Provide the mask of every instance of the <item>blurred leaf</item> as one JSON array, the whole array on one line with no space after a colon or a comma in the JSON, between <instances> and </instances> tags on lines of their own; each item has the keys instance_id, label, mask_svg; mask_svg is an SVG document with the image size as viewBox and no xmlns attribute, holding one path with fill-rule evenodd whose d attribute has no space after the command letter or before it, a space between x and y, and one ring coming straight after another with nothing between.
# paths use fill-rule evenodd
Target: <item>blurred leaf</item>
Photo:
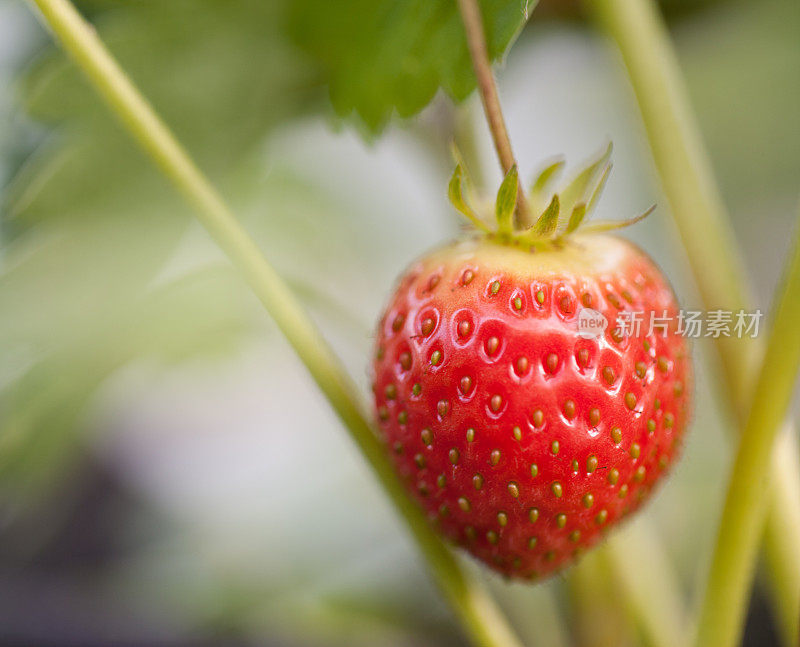
<instances>
[{"instance_id":1,"label":"blurred leaf","mask_svg":"<svg viewBox=\"0 0 800 647\"><path fill-rule=\"evenodd\" d=\"M342 117L357 116L371 134L380 133L394 111L403 118L413 116L429 103L440 87L454 100L461 101L475 88L475 81L457 3L452 0L309 0L291 4L291 28L296 41L322 67L334 109ZM500 58L519 32L535 2L522 0L480 0L491 60Z\"/></svg>"},{"instance_id":2,"label":"blurred leaf","mask_svg":"<svg viewBox=\"0 0 800 647\"><path fill-rule=\"evenodd\" d=\"M174 362L202 355L206 357L228 350L255 327L257 308L254 300L230 267L200 269L107 310L97 311L95 321L86 321L50 352L45 353L17 378L0 391L0 409L7 412L0 424L0 487L19 496L42 484L47 484L58 475L58 467L74 453L72 430L81 421L85 406L96 390L108 376L131 361L149 358L164 362Z\"/></svg>"},{"instance_id":3,"label":"blurred leaf","mask_svg":"<svg viewBox=\"0 0 800 647\"><path fill-rule=\"evenodd\" d=\"M732 0L658 0L658 4L668 20L678 19L691 16L717 4L733 4ZM541 0L542 18L548 18L552 17L574 19L585 19L585 5L579 0Z\"/></svg>"},{"instance_id":4,"label":"blurred leaf","mask_svg":"<svg viewBox=\"0 0 800 647\"><path fill-rule=\"evenodd\" d=\"M297 115L310 103L312 74L281 31L279 3L244 0L233 2L175 0L168 3L149 1L114 4L99 13L96 22L100 34L118 60L205 171L219 179L273 126ZM31 118L59 127L60 135L40 152L13 186L8 201L10 215L17 218L68 217L88 210L104 218L109 217L106 200L127 198L136 200L166 188L166 183L119 126L73 64L51 49L22 80L22 99ZM255 66L252 61L269 61Z\"/></svg>"},{"instance_id":5,"label":"blurred leaf","mask_svg":"<svg viewBox=\"0 0 800 647\"><path fill-rule=\"evenodd\" d=\"M19 82L20 99L30 118L48 127L39 146L8 187L2 202L2 225L7 235L0 272L0 365L23 361L0 392L0 473L3 484L45 473L67 454L86 403L107 376L128 362L152 355L171 362L209 353L246 332L247 316L229 303L230 288L179 281L156 288L167 262L172 258L191 221L183 201L122 130L72 63L50 46ZM179 0L166 3L147 0L139 2L91 3L93 20L103 40L199 163L224 189L236 180L273 127L312 109L312 74L282 30L281 3L244 0L233 2Z\"/></svg>"}]
</instances>

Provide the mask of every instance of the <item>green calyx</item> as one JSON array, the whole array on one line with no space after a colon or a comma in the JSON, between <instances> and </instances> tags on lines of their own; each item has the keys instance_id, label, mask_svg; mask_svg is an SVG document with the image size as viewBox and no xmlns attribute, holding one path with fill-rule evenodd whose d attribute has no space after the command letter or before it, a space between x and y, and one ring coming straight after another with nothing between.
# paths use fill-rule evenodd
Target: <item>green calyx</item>
<instances>
[{"instance_id":1,"label":"green calyx","mask_svg":"<svg viewBox=\"0 0 800 647\"><path fill-rule=\"evenodd\" d=\"M643 219L654 210L655 205L639 216L623 221L587 222L587 217L593 210L597 203L608 178L612 166L610 160L612 146L610 142L603 152L583 168L556 193L551 190L554 181L566 164L562 159L549 164L536 176L527 195L528 210L536 216L532 223L521 225L515 222L515 212L518 208L521 189L516 165L509 170L499 188L494 205L496 226L491 226L487 217L471 205L476 200L465 198L465 191L472 199L474 190L462 162L458 162L449 183L448 194L451 203L479 231L501 242L537 249L561 245L571 234L579 230L583 233L598 233L627 227Z\"/></svg>"}]
</instances>

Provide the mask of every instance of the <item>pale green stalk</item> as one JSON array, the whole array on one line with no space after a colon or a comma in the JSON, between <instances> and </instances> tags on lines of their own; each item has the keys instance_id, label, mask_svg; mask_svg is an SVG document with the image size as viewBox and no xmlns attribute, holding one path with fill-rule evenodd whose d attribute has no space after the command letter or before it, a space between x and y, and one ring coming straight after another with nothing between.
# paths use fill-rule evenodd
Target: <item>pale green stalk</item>
<instances>
[{"instance_id":1,"label":"pale green stalk","mask_svg":"<svg viewBox=\"0 0 800 647\"><path fill-rule=\"evenodd\" d=\"M657 168L676 223L682 237L696 281L707 309L751 310L752 302L746 286L745 272L682 80L676 56L667 31L653 0L586 0L615 40L621 52L639 104ZM786 455L775 454L767 472L771 476L773 492L766 523L764 551L783 640L787 646L796 644L800 603L800 506L792 505L800 500L800 483L797 446L792 436L785 438ZM753 379L763 348L759 341L720 337L717 342L730 408L742 428L752 394Z\"/></svg>"},{"instance_id":2,"label":"pale green stalk","mask_svg":"<svg viewBox=\"0 0 800 647\"><path fill-rule=\"evenodd\" d=\"M800 318L800 230L799 226L785 285L775 301L777 306L763 363L754 391L750 413L740 440L732 472L729 479L725 505L719 528L705 595L701 608L695 645L699 647L734 647L740 640L755 568L758 546L769 496L770 459L774 440L785 418L793 393L800 361L800 335L796 334Z\"/></svg>"},{"instance_id":3,"label":"pale green stalk","mask_svg":"<svg viewBox=\"0 0 800 647\"><path fill-rule=\"evenodd\" d=\"M383 449L362 411L358 390L343 370L334 354L288 287L268 262L208 180L196 166L180 144L131 82L105 47L90 24L85 22L68 0L30 0L37 5L45 22L133 137L195 208L198 219L241 272L309 371L365 456L391 500L406 522L439 585L459 617L472 642L483 647L518 647L519 643L493 601L481 586L460 567L451 551L437 537L421 510L406 494Z\"/></svg>"}]
</instances>

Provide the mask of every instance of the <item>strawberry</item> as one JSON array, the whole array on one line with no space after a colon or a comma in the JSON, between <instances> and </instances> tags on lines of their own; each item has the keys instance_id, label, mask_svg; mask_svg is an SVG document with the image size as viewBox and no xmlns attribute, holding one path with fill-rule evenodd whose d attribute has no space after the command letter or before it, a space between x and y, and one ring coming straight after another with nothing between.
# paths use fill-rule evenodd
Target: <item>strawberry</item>
<instances>
[{"instance_id":1,"label":"strawberry","mask_svg":"<svg viewBox=\"0 0 800 647\"><path fill-rule=\"evenodd\" d=\"M677 302L662 273L642 251L619 237L597 232L610 226L587 227L586 233L564 232L551 221L555 195L531 231L492 232L441 247L418 261L402 277L378 326L374 367L374 395L379 426L400 477L444 535L493 568L509 576L532 579L546 576L569 564L648 498L677 457L690 412L691 368L686 339L676 332ZM498 196L498 221L508 217L516 197L516 177L509 174ZM596 336L577 333L581 313L602 313L609 325ZM617 325L619 314L634 311L642 329L621 330ZM461 211L467 205L460 197L461 172L458 168L450 196ZM650 328L651 312L659 323L669 318L669 325ZM587 210L576 200L571 212Z\"/></svg>"}]
</instances>

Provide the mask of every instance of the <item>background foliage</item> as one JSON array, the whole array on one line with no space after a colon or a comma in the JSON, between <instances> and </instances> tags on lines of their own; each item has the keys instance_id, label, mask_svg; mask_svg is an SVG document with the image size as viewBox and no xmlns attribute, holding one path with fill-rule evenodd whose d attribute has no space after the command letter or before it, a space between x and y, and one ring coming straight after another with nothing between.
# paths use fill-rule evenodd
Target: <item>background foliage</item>
<instances>
[{"instance_id":1,"label":"background foliage","mask_svg":"<svg viewBox=\"0 0 800 647\"><path fill-rule=\"evenodd\" d=\"M378 493L364 490L371 481L317 395L238 280L189 219L181 202L114 123L78 74L25 18L13 14L28 36L15 50L12 90L0 100L2 157L8 179L3 189L0 264L0 499L4 508L1 592L5 600L42 599L49 610L71 599L84 623L62 619L60 629L103 645L103 630L160 641L231 635L243 641L278 633L300 642L411 644L431 631L442 644L457 642L457 632L434 596ZM393 275L416 254L457 231L445 202L448 138L473 117L454 112L449 99L464 99L473 86L454 2L145 1L82 4L121 63L242 214L268 255L300 291L355 375L364 375L370 326ZM678 16L674 32L706 136L758 284L767 289L776 279L793 214L800 163L800 128L791 111L800 97L797 7L779 0L722 3ZM610 133L617 144L618 165L603 208L611 215L633 213L658 190L649 174L630 95L613 52L578 23L538 21L536 13L509 56L501 87L522 166L529 171L552 152L585 157ZM705 521L720 492L707 478L725 465L710 391L701 381L702 406L686 462L652 509L688 590L697 569L697 540L712 531ZM569 589L558 580L532 591L493 583L524 634L548 628L550 645L566 644L572 637L556 618ZM502 56L525 22L521 2L484 1L492 55ZM679 256L660 246L655 254L693 299ZM634 234L647 247L671 234L663 216ZM26 614L6 604L3 626L27 636ZM108 590L117 602L101 602L109 622L87 621ZM56 558L70 536L85 559ZM491 168L491 154L477 118L477 145ZM373 142L365 148L353 130Z\"/></svg>"}]
</instances>

